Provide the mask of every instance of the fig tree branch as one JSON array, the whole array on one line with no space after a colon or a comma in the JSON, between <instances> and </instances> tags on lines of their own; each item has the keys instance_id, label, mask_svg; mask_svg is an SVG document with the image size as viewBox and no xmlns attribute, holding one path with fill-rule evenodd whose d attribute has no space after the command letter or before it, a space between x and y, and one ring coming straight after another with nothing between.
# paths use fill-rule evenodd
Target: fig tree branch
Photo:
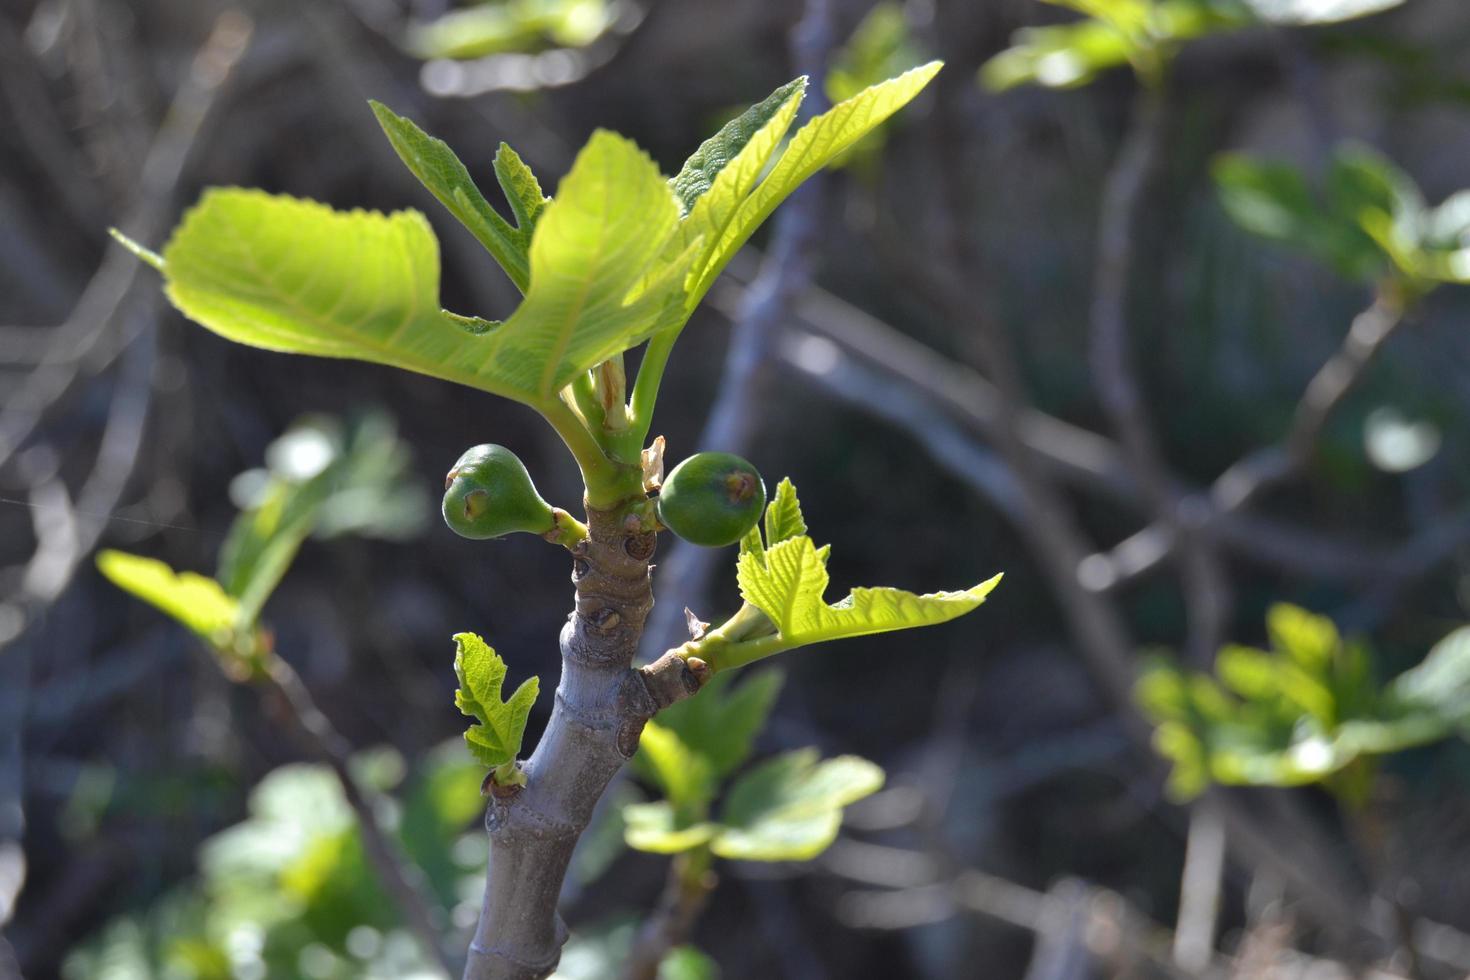
<instances>
[{"instance_id":1,"label":"fig tree branch","mask_svg":"<svg viewBox=\"0 0 1470 980\"><path fill-rule=\"evenodd\" d=\"M560 637L562 672L549 722L531 758L522 765L525 787L492 787L486 822L490 840L488 874L482 909L464 973L465 980L540 980L555 968L567 932L556 908L573 850L607 785L636 750L643 724L660 709L697 691L708 675L671 653L640 669L632 666L653 599L648 575L657 540L653 531L631 530L619 511L588 510L588 536L573 549L574 610Z\"/></svg>"}]
</instances>

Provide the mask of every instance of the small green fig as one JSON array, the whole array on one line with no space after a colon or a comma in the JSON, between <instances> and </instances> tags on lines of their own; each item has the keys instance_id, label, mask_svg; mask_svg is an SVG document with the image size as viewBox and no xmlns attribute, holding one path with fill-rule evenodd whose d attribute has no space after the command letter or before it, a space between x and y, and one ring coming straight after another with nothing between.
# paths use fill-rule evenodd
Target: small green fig
<instances>
[{"instance_id":1,"label":"small green fig","mask_svg":"<svg viewBox=\"0 0 1470 980\"><path fill-rule=\"evenodd\" d=\"M743 458L728 453L702 452L681 461L664 479L658 500L657 511L660 522L680 537L700 546L719 547L738 542L760 520L766 501L764 484L756 468Z\"/></svg>"},{"instance_id":2,"label":"small green fig","mask_svg":"<svg viewBox=\"0 0 1470 980\"><path fill-rule=\"evenodd\" d=\"M525 466L513 452L499 445L485 444L468 449L451 468L446 478L442 512L447 525L461 536L477 540L495 538L514 532L526 532L544 535L554 529L556 523L553 509L538 493Z\"/></svg>"}]
</instances>

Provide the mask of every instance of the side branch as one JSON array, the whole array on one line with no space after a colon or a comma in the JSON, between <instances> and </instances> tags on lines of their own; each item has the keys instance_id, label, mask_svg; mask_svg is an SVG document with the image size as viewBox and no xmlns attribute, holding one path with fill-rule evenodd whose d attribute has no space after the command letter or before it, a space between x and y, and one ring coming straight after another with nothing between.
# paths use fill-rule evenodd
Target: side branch
<instances>
[{"instance_id":1,"label":"side branch","mask_svg":"<svg viewBox=\"0 0 1470 980\"><path fill-rule=\"evenodd\" d=\"M416 870L381 826L376 807L359 786L350 771L351 746L319 708L297 672L279 656L273 656L257 683L280 703L303 744L330 768L339 781L345 797L357 818L364 850L390 900L395 904L426 954L443 969L446 977L453 973L441 943L441 934L430 916L430 905L416 879Z\"/></svg>"},{"instance_id":2,"label":"side branch","mask_svg":"<svg viewBox=\"0 0 1470 980\"><path fill-rule=\"evenodd\" d=\"M1309 381L1295 409L1290 430L1280 443L1252 452L1239 460L1217 478L1198 510L1202 511L1199 528L1207 531L1228 516L1240 512L1265 491L1293 477L1309 463L1324 428L1345 397L1357 386L1378 354L1404 322L1405 310L1400 300L1382 289L1371 305L1356 316L1342 344ZM1104 589L1116 587L1151 570L1168 557L1179 544L1175 529L1158 521L1128 537L1106 554L1093 555L1086 561L1101 573L1087 577Z\"/></svg>"}]
</instances>

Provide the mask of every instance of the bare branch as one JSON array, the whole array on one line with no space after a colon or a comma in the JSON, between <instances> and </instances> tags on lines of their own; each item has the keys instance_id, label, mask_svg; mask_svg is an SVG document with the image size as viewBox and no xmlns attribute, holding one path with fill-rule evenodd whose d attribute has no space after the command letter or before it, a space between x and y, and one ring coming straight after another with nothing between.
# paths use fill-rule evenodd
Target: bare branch
<instances>
[{"instance_id":1,"label":"bare branch","mask_svg":"<svg viewBox=\"0 0 1470 980\"><path fill-rule=\"evenodd\" d=\"M252 31L252 22L241 12L230 10L220 15L208 40L195 58L174 99L143 164L139 184L139 203L120 224L130 233L145 240L157 236L182 170L226 81L245 50ZM0 466L4 464L34 430L48 408L65 395L80 374L84 361L108 334L114 315L137 281L143 265L122 249L110 248L67 321L54 330L52 345L45 358L0 410ZM116 357L125 344L114 343L90 358L89 370L97 371Z\"/></svg>"},{"instance_id":2,"label":"bare branch","mask_svg":"<svg viewBox=\"0 0 1470 980\"><path fill-rule=\"evenodd\" d=\"M1192 806L1181 885L1178 917L1172 945L1172 959L1182 969L1193 974L1204 970L1213 958L1216 925L1220 904L1227 843L1224 821L1208 799Z\"/></svg>"},{"instance_id":3,"label":"bare branch","mask_svg":"<svg viewBox=\"0 0 1470 980\"><path fill-rule=\"evenodd\" d=\"M1324 427L1344 398L1356 387L1379 352L1403 322L1404 311L1399 301L1381 290L1369 307L1356 316L1341 346L1313 376L1294 411L1292 425L1282 442L1247 455L1221 474L1209 490L1207 499L1195 498L1191 500L1197 531L1211 533L1221 518L1244 509L1263 492L1296 475L1310 460ZM1158 521L1127 538L1108 553L1090 556L1090 579L1101 589L1113 589L1153 569L1178 547L1178 530Z\"/></svg>"},{"instance_id":4,"label":"bare branch","mask_svg":"<svg viewBox=\"0 0 1470 980\"><path fill-rule=\"evenodd\" d=\"M703 911L718 880L713 870L708 867L708 853L687 852L675 856L671 862L665 885L656 908L639 929L623 973L624 980L657 980L660 965L671 950L687 941L695 922Z\"/></svg>"},{"instance_id":5,"label":"bare branch","mask_svg":"<svg viewBox=\"0 0 1470 980\"><path fill-rule=\"evenodd\" d=\"M1000 394L991 382L971 368L945 356L821 288L812 285L794 302L793 314L776 349L784 364L857 410L873 413L909 432L937 460L1008 514L1015 503L1005 464L970 435L971 428L990 437L1000 417ZM1470 536L1470 513L1459 513L1399 544L1372 542L1351 543L1277 518L1245 512L1213 512L1207 527L1218 544L1243 558L1290 573L1333 582L1375 585L1374 594L1389 598L1451 556ZM1098 492L1119 503L1136 503L1141 493L1114 441L1028 406L1017 416L1017 435L1049 476ZM1172 550L1172 535L1137 534L1112 552L1087 557L1078 573L1085 586L1104 593L1160 564ZM742 253L710 295L711 305L733 319L741 307L741 286L752 279L759 262ZM1180 484L1174 492L1184 501L1199 501L1208 491ZM876 396L863 398L868 385Z\"/></svg>"},{"instance_id":6,"label":"bare branch","mask_svg":"<svg viewBox=\"0 0 1470 980\"><path fill-rule=\"evenodd\" d=\"M1090 362L1100 398L1159 524L1172 532L1182 553L1182 585L1190 624L1186 652L1196 664L1209 661L1222 640L1229 608L1228 583L1213 544L1182 521L1173 479L1155 439L1134 368L1127 323L1127 291L1133 268L1137 230L1134 223L1148 181L1157 164L1163 137L1164 94L1161 88L1143 85L1135 102L1134 116L1123 147L1105 182L1100 218L1090 320Z\"/></svg>"},{"instance_id":7,"label":"bare branch","mask_svg":"<svg viewBox=\"0 0 1470 980\"><path fill-rule=\"evenodd\" d=\"M318 707L298 674L282 657L272 655L266 673L251 679L273 698L305 747L331 769L356 817L365 852L387 894L430 960L439 964L446 977L454 974L454 966L441 943L441 933L429 914L431 904L423 892L422 875L380 825L381 806L367 795L350 771L351 745Z\"/></svg>"}]
</instances>

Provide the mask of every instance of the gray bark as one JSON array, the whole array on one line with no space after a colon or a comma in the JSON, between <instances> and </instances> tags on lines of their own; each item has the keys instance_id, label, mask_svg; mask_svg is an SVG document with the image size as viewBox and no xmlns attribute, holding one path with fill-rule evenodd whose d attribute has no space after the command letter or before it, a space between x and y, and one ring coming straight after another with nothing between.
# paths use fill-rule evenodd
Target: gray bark
<instances>
[{"instance_id":1,"label":"gray bark","mask_svg":"<svg viewBox=\"0 0 1470 980\"><path fill-rule=\"evenodd\" d=\"M555 908L576 841L588 825L595 804L615 774L636 749L643 726L659 709L696 692L707 675L671 653L638 670L631 666L653 601L648 568L657 541L652 533L629 533L615 512L589 511L589 538L574 551L575 610L561 633L562 672L550 721L531 759L523 765L528 783L522 788L493 786L486 821L490 839L488 878L480 919L469 953L464 980L539 980L549 975L557 964L567 931Z\"/></svg>"}]
</instances>

